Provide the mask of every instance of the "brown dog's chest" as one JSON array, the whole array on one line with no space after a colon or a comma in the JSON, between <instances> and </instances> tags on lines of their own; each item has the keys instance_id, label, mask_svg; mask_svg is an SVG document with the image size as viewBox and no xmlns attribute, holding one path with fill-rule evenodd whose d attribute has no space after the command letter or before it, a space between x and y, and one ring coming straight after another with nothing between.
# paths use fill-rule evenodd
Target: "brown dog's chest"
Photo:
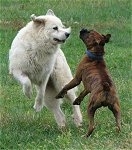
<instances>
[{"instance_id":1,"label":"brown dog's chest","mask_svg":"<svg viewBox=\"0 0 132 150\"><path fill-rule=\"evenodd\" d=\"M84 58L79 65L78 70L81 70L77 72L80 72L82 80L83 83L85 88L90 90L90 92L93 88L94 89L98 86L100 86L100 89L102 85L103 87L103 83L106 82L110 85L111 85L112 81L110 77L107 69L106 68L105 62L103 60L99 61L91 61L91 60L87 58L89 57L84 57Z\"/></svg>"}]
</instances>

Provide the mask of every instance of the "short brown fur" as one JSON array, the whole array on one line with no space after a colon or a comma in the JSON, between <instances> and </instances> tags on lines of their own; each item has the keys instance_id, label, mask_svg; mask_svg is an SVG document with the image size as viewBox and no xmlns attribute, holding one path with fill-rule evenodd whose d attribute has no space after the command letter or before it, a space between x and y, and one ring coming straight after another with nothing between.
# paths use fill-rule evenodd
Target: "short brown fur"
<instances>
[{"instance_id":1,"label":"short brown fur","mask_svg":"<svg viewBox=\"0 0 132 150\"><path fill-rule=\"evenodd\" d=\"M81 80L83 82L84 88L84 89L76 99L73 104L76 105L80 105L81 102L85 96L89 93L90 93L90 99L87 112L88 113L89 121L89 127L88 132L86 135L87 137L90 136L94 129L94 115L96 110L102 106L106 107L107 106L113 113L116 120L117 131L119 132L121 127L120 126L120 116L121 118L119 100L117 96L115 86L110 76L103 58L104 53L104 47L105 43L108 43L111 36L112 35L108 34L106 36L99 33L93 30L89 31L86 29L82 29L80 32L80 38L82 39L90 53L94 54L97 58L92 58L91 56L85 55L79 64L77 68L76 74L73 80L68 83L60 92L56 97L57 98L62 98L67 92L69 90L80 84ZM102 59L98 59L98 57L102 56Z\"/></svg>"}]
</instances>

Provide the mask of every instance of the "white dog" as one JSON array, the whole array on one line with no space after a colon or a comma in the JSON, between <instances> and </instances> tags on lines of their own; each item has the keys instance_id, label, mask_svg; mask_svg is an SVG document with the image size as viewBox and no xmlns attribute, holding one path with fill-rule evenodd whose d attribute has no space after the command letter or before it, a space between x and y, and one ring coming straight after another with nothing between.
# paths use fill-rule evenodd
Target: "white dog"
<instances>
[{"instance_id":1,"label":"white dog","mask_svg":"<svg viewBox=\"0 0 132 150\"><path fill-rule=\"evenodd\" d=\"M36 111L40 111L44 105L53 112L58 126L62 127L65 126L65 117L60 107L60 100L55 99L55 97L60 90L72 79L72 75L69 67L66 60L65 56L60 48L60 44L65 42L70 34L71 30L70 28L65 28L60 19L54 15L54 11L50 10L49 9L46 15L36 17L35 15L31 15L32 22L31 20L24 28L22 28L19 32L13 41L11 47L9 54L9 68L10 72L22 85L24 94L30 99L32 92L32 84L36 84L37 95L35 101L34 108ZM73 113L74 123L78 126L80 126L82 121L82 117L79 106L73 106ZM71 103L76 99L75 90L76 89L72 89L67 95Z\"/></svg>"}]
</instances>

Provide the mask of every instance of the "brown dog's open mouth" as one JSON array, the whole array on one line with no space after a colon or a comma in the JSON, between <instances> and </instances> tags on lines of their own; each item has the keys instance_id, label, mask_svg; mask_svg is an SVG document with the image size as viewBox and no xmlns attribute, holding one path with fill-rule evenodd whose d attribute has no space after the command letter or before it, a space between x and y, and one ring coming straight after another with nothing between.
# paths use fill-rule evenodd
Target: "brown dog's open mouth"
<instances>
[{"instance_id":1,"label":"brown dog's open mouth","mask_svg":"<svg viewBox=\"0 0 132 150\"><path fill-rule=\"evenodd\" d=\"M56 38L54 38L54 41L56 41L60 43L64 43L66 41L64 40L60 40Z\"/></svg>"}]
</instances>

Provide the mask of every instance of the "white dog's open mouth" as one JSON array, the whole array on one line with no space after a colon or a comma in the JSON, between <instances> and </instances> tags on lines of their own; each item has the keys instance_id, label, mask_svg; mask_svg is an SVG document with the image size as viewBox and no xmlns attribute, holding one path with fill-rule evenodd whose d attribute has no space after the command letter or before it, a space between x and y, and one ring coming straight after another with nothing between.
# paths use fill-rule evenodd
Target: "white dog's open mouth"
<instances>
[{"instance_id":1,"label":"white dog's open mouth","mask_svg":"<svg viewBox=\"0 0 132 150\"><path fill-rule=\"evenodd\" d=\"M56 38L54 38L54 42L55 41L59 43L64 43L66 41L64 40L60 40Z\"/></svg>"}]
</instances>

